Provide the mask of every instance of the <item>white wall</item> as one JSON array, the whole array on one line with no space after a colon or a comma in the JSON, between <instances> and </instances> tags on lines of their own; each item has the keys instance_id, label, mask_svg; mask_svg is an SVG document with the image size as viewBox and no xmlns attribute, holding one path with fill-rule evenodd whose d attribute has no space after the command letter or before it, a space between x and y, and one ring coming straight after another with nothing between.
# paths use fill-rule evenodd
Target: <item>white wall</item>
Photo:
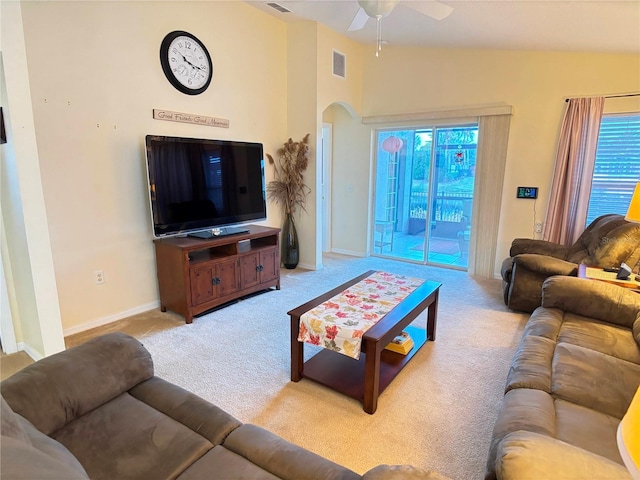
<instances>
[{"instance_id":1,"label":"white wall","mask_svg":"<svg viewBox=\"0 0 640 480\"><path fill-rule=\"evenodd\" d=\"M33 108L51 240L64 329L67 334L156 306L158 297L145 168L144 135L157 134L264 142L266 151L274 151L287 135L287 95L286 30L284 23L241 2L46 2L22 3ZM159 64L159 46L165 35L174 30L185 30L197 36L207 47L214 63L214 77L206 93L196 96L183 95L168 83ZM230 129L225 129L162 121L151 119L154 107L230 119ZM105 284L94 285L93 271L105 270ZM270 204L267 224L280 225L273 208Z\"/></svg>"},{"instance_id":2,"label":"white wall","mask_svg":"<svg viewBox=\"0 0 640 480\"><path fill-rule=\"evenodd\" d=\"M316 254L317 240L316 210L318 205L315 185L316 179L316 155L319 150L317 143L319 138L317 117L317 23L303 21L289 25L287 40L287 78L288 94L287 117L287 133L281 143L290 138L299 142L306 134L310 134L309 143L309 164L304 176L305 184L312 190L307 198L304 211L298 209L294 216L299 239L300 251L299 266L303 268L316 269L321 265Z\"/></svg>"},{"instance_id":3,"label":"white wall","mask_svg":"<svg viewBox=\"0 0 640 480\"><path fill-rule=\"evenodd\" d=\"M3 2L0 6L1 23L0 50L2 57L0 64L0 78L2 82L0 96L6 123L7 143L1 146L0 183L3 233L0 237L3 267L8 276L10 300L14 319L20 322L20 327L15 329L20 347L36 360L64 349L56 282L41 180L38 145L35 133L29 79L28 64L26 60L22 13L18 2Z\"/></svg>"},{"instance_id":4,"label":"white wall","mask_svg":"<svg viewBox=\"0 0 640 480\"><path fill-rule=\"evenodd\" d=\"M315 269L322 267L322 197L318 182L321 175L322 162L320 157L323 113L328 106L335 104L344 104L356 115L361 110L362 98L362 73L363 65L361 53L363 46L315 22L297 22L288 25L288 135L299 141L306 133L311 133L310 142L311 147L309 167L305 173L305 182L312 190L307 199L305 212L296 213L300 246L300 267ZM333 53L334 49L346 56L347 72L346 79L333 75ZM333 156L334 164L349 159L343 159L339 156Z\"/></svg>"}]
</instances>

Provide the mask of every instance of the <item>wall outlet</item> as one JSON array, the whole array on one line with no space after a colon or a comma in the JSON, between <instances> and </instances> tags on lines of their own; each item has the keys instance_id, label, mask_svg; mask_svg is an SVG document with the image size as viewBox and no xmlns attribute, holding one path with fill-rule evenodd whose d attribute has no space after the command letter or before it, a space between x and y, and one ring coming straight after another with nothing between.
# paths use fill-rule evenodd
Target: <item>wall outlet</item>
<instances>
[{"instance_id":1,"label":"wall outlet","mask_svg":"<svg viewBox=\"0 0 640 480\"><path fill-rule=\"evenodd\" d=\"M543 226L542 222L536 222L535 225L535 231L536 233L540 233L542 232L542 228Z\"/></svg>"},{"instance_id":2,"label":"wall outlet","mask_svg":"<svg viewBox=\"0 0 640 480\"><path fill-rule=\"evenodd\" d=\"M99 270L94 272L94 281L96 285L104 284L105 281L104 272L103 270Z\"/></svg>"}]
</instances>

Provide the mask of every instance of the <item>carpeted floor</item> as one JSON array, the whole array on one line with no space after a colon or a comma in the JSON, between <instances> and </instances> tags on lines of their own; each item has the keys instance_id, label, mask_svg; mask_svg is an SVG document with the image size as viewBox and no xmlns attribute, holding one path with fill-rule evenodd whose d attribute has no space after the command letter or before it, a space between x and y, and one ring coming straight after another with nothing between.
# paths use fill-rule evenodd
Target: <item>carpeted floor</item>
<instances>
[{"instance_id":1,"label":"carpeted floor","mask_svg":"<svg viewBox=\"0 0 640 480\"><path fill-rule=\"evenodd\" d=\"M254 296L196 319L188 326L176 314L153 311L67 338L69 347L106 331L123 330L139 338L152 353L157 375L177 384L218 405L244 422L257 424L295 443L361 473L381 463L408 464L434 469L454 479L480 479L483 475L491 433L501 401L508 368L528 316L508 311L502 301L499 280L472 278L464 272L416 265L375 258L355 258L331 254L325 257L325 268L318 271L282 270L282 289ZM424 346L380 397L375 415L364 413L360 403L305 379L298 383L290 382L289 318L287 311L370 269L382 270L439 281L443 284L440 295L437 340Z\"/></svg>"}]
</instances>

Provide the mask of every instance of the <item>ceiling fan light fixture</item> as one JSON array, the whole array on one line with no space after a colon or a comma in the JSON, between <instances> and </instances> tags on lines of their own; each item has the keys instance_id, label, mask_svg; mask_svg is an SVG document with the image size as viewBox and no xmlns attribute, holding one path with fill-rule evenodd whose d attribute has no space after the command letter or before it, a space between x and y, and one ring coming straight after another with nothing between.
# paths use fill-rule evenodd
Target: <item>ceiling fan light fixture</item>
<instances>
[{"instance_id":1,"label":"ceiling fan light fixture","mask_svg":"<svg viewBox=\"0 0 640 480\"><path fill-rule=\"evenodd\" d=\"M367 15L373 18L382 17L388 16L397 4L399 0L358 0L358 4L364 9Z\"/></svg>"}]
</instances>

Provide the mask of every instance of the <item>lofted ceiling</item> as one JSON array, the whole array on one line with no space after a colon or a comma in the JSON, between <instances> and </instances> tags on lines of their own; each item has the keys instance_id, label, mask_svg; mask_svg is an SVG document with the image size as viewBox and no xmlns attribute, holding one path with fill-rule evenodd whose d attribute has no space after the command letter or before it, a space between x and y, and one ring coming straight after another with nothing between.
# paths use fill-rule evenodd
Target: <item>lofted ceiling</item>
<instances>
[{"instance_id":1,"label":"lofted ceiling","mask_svg":"<svg viewBox=\"0 0 640 480\"><path fill-rule=\"evenodd\" d=\"M403 4L410 2L429 3L430 0L400 0L388 16L382 19L382 40L392 46L423 46L443 48L469 48L556 51L574 51L612 53L634 53L640 55L640 1L590 0L565 1L561 0L441 0L445 4L453 7L452 13L441 21L421 14ZM347 31L359 8L358 0L276 0L258 1L252 0L248 3L285 21L314 20L359 42L373 45L376 41L376 21L370 18L363 29L351 32ZM266 4L274 2L292 12L282 13Z\"/></svg>"}]
</instances>

